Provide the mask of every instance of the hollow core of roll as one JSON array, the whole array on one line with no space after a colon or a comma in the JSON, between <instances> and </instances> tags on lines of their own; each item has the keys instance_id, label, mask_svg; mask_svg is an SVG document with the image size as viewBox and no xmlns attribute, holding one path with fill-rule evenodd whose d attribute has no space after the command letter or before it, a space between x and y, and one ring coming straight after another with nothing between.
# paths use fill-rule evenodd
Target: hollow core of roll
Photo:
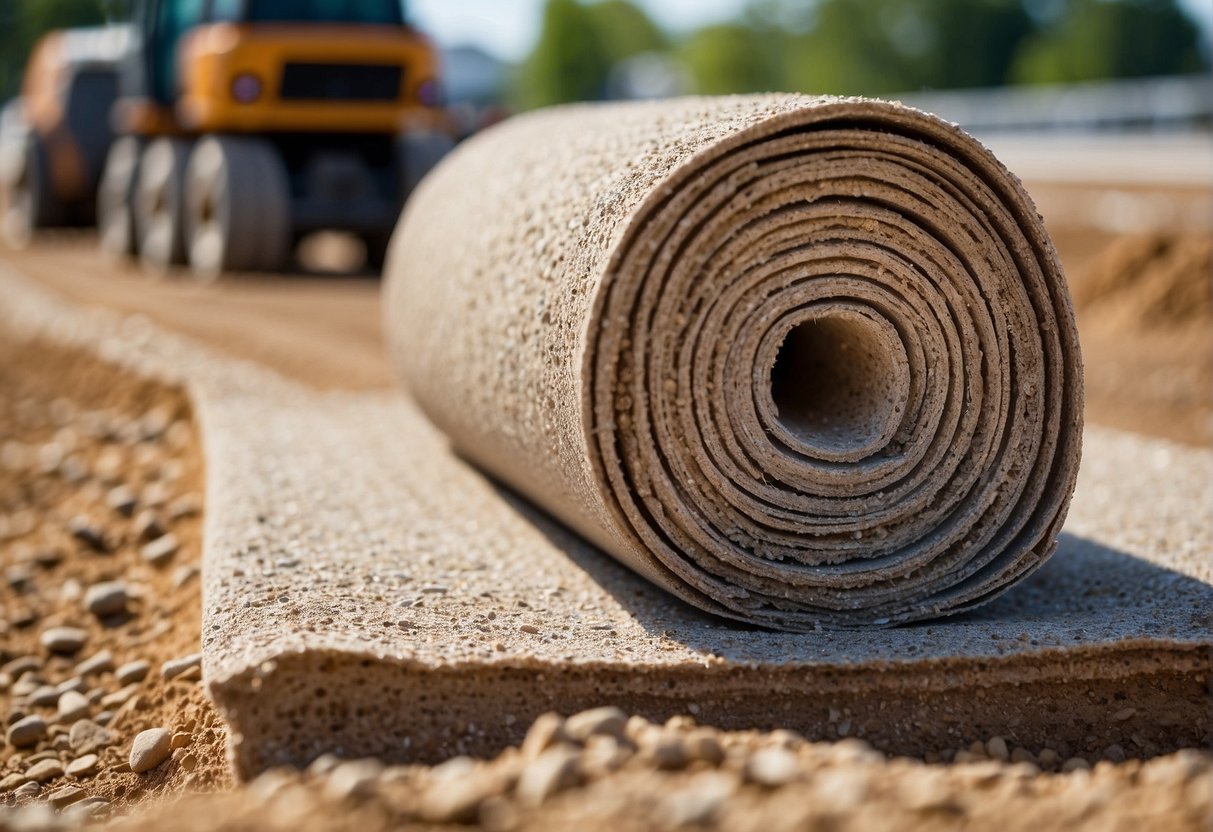
<instances>
[{"instance_id":1,"label":"hollow core of roll","mask_svg":"<svg viewBox=\"0 0 1213 832\"><path fill-rule=\"evenodd\" d=\"M907 359L899 341L890 340L888 330L864 315L841 311L824 311L795 325L785 336L770 373L770 392L780 425L814 456L858 458L871 455L886 443L898 424L906 403L890 383Z\"/></svg>"}]
</instances>

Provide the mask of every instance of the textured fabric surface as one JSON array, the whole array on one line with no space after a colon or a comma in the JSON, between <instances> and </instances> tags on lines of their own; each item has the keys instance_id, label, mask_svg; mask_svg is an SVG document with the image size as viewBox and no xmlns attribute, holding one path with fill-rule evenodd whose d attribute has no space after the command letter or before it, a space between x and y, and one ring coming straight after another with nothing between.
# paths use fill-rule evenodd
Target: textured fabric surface
<instances>
[{"instance_id":1,"label":"textured fabric surface","mask_svg":"<svg viewBox=\"0 0 1213 832\"><path fill-rule=\"evenodd\" d=\"M1039 217L1021 186L982 146L955 127L900 105L856 99L760 96L560 108L518 118L467 142L436 170L411 200L389 256L386 318L393 357L416 401L463 455L518 490L630 567L705 611L783 629L889 624L955 613L986 602L1041 565L1052 553L1075 481L1081 438L1081 361L1066 283Z\"/></svg>"}]
</instances>

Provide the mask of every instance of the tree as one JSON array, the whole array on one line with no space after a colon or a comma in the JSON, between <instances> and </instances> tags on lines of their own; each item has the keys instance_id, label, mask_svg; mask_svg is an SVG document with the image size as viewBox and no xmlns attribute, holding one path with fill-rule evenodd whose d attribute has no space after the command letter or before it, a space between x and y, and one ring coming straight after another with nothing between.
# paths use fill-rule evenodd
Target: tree
<instances>
[{"instance_id":1,"label":"tree","mask_svg":"<svg viewBox=\"0 0 1213 832\"><path fill-rule=\"evenodd\" d=\"M1061 12L1049 26L1023 44L1013 63L1011 79L1020 83L1065 83L1110 78L1137 77L1198 72L1207 67L1201 52L1199 28L1170 0L1064 0Z\"/></svg>"},{"instance_id":2,"label":"tree","mask_svg":"<svg viewBox=\"0 0 1213 832\"><path fill-rule=\"evenodd\" d=\"M629 0L603 0L587 5L590 21L610 67L638 54L665 51L669 45L666 36L642 9Z\"/></svg>"},{"instance_id":3,"label":"tree","mask_svg":"<svg viewBox=\"0 0 1213 832\"><path fill-rule=\"evenodd\" d=\"M593 17L586 7L575 0L548 0L544 10L539 41L519 72L518 104L524 108L600 98L610 66L603 42L594 25Z\"/></svg>"},{"instance_id":4,"label":"tree","mask_svg":"<svg viewBox=\"0 0 1213 832\"><path fill-rule=\"evenodd\" d=\"M629 0L603 0L588 5L572 0L548 0L544 10L539 41L518 74L514 97L518 106L527 108L603 97L611 69L618 63L641 53L667 50L668 44L665 35L639 7Z\"/></svg>"},{"instance_id":5,"label":"tree","mask_svg":"<svg viewBox=\"0 0 1213 832\"><path fill-rule=\"evenodd\" d=\"M791 41L785 61L785 82L789 88L818 93L882 94L927 88L977 87L997 85L1007 81L1010 64L1022 40L1034 31L1034 23L1017 0L824 0L812 16L806 32Z\"/></svg>"},{"instance_id":6,"label":"tree","mask_svg":"<svg viewBox=\"0 0 1213 832\"><path fill-rule=\"evenodd\" d=\"M697 92L704 94L728 94L759 91L772 91L780 88L779 55L782 51L782 36L737 23L711 25L693 33L681 46L678 53L694 80Z\"/></svg>"}]
</instances>

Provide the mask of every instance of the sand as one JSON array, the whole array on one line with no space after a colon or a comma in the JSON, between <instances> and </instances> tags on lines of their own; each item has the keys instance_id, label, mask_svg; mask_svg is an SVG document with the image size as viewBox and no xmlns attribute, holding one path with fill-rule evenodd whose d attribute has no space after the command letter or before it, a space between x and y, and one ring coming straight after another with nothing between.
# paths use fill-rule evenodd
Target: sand
<instances>
[{"instance_id":1,"label":"sand","mask_svg":"<svg viewBox=\"0 0 1213 832\"><path fill-rule=\"evenodd\" d=\"M27 283L4 277L6 324L91 345L133 371L187 379L205 439L208 495L203 612L204 680L231 729L230 756L240 778L283 763L305 764L325 752L406 761L438 761L457 754L490 754L520 739L527 723L544 710L572 711L609 702L655 719L688 712L721 727L789 727L817 740L857 735L884 751L924 755L997 734L1034 751L1047 746L1067 755L1149 755L1208 742L1212 584L1209 501L1211 453L1097 429L1088 433L1086 465L1059 554L1032 579L982 612L935 624L864 633L780 634L731 626L678 603L529 507L452 453L438 432L399 394L327 394L298 386L256 366L229 360L142 322L66 308Z\"/></svg>"}]
</instances>

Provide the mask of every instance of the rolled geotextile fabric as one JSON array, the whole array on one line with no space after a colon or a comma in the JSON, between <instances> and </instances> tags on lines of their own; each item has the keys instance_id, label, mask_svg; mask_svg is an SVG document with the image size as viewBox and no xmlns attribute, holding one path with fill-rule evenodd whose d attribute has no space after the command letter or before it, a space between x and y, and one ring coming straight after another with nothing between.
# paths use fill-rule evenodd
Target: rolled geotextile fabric
<instances>
[{"instance_id":1,"label":"rolled geotextile fabric","mask_svg":"<svg viewBox=\"0 0 1213 832\"><path fill-rule=\"evenodd\" d=\"M956 613L988 601L1041 565L1053 551L1075 482L1081 439L1081 362L1071 303L1052 244L1020 183L977 142L952 125L896 104L868 100L769 95L557 108L517 118L469 140L437 168L409 202L390 249L386 304L390 346L409 391L460 453L671 593L718 615L784 629L892 624Z\"/></svg>"}]
</instances>

